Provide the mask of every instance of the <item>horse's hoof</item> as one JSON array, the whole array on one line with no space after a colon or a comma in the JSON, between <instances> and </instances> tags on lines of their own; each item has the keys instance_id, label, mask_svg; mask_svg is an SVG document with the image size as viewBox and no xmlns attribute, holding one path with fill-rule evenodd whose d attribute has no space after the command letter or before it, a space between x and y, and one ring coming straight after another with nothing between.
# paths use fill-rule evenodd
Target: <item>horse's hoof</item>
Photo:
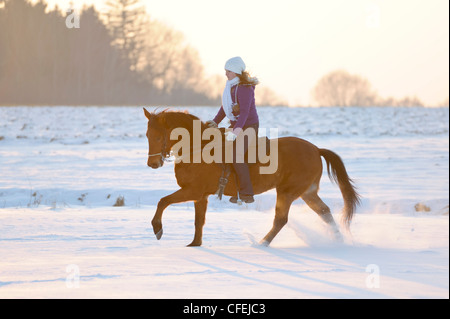
<instances>
[{"instance_id":1,"label":"horse's hoof","mask_svg":"<svg viewBox=\"0 0 450 319\"><path fill-rule=\"evenodd\" d=\"M157 232L155 232L155 237L156 235L157 240L160 240L163 234L163 230L162 228Z\"/></svg>"},{"instance_id":2,"label":"horse's hoof","mask_svg":"<svg viewBox=\"0 0 450 319\"><path fill-rule=\"evenodd\" d=\"M186 246L187 247L197 247L201 246L202 243L200 243L202 242L198 243L193 242Z\"/></svg>"},{"instance_id":3,"label":"horse's hoof","mask_svg":"<svg viewBox=\"0 0 450 319\"><path fill-rule=\"evenodd\" d=\"M340 232L339 231L335 231L332 236L332 238L336 243L343 244L344 242L344 238Z\"/></svg>"},{"instance_id":4,"label":"horse's hoof","mask_svg":"<svg viewBox=\"0 0 450 319\"><path fill-rule=\"evenodd\" d=\"M262 239L264 240L261 240L259 244L264 247L268 247L270 244L270 242L266 240Z\"/></svg>"},{"instance_id":5,"label":"horse's hoof","mask_svg":"<svg viewBox=\"0 0 450 319\"><path fill-rule=\"evenodd\" d=\"M162 238L163 231L162 224L160 220L157 220L153 219L151 223L153 228L154 234L155 234L157 239L160 240L161 236Z\"/></svg>"}]
</instances>

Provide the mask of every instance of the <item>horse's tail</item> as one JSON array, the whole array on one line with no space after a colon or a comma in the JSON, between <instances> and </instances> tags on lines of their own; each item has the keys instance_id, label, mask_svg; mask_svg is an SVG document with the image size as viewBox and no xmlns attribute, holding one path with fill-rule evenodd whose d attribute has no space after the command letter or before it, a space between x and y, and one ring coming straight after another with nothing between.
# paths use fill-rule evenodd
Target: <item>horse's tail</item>
<instances>
[{"instance_id":1,"label":"horse's tail","mask_svg":"<svg viewBox=\"0 0 450 319\"><path fill-rule=\"evenodd\" d=\"M344 204L343 213L343 217L344 225L348 228L354 213L356 206L360 204L360 195L356 192L355 187L352 180L348 175L343 162L341 158L335 153L329 150L325 149L319 149L321 155L325 160L327 165L327 169L328 175L331 181L335 182L339 187L343 196Z\"/></svg>"}]
</instances>

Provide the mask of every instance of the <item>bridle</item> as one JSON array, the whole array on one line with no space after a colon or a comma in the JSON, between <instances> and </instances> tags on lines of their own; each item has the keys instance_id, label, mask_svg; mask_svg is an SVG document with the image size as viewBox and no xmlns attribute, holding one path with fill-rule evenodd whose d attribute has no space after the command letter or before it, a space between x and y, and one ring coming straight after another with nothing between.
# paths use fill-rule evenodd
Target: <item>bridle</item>
<instances>
[{"instance_id":1,"label":"bridle","mask_svg":"<svg viewBox=\"0 0 450 319\"><path fill-rule=\"evenodd\" d=\"M148 158L155 156L161 156L161 158L164 162L169 156L170 158L170 152L166 150L167 138L167 134L164 134L164 140L161 152L152 154L148 154Z\"/></svg>"},{"instance_id":2,"label":"bridle","mask_svg":"<svg viewBox=\"0 0 450 319\"><path fill-rule=\"evenodd\" d=\"M173 159L170 159L171 156L174 156L177 161L182 161L182 160L184 156L175 154L172 153L172 150L166 150L167 144L167 135L168 135L165 131L163 145L161 151L161 152L150 154L148 154L148 158L155 156L160 156L163 162L164 161L169 162L173 162ZM196 152L202 152L203 147L208 143L203 144L203 142L200 147L200 148L194 150L191 146L187 155L188 156L190 155L188 154L193 154Z\"/></svg>"}]
</instances>

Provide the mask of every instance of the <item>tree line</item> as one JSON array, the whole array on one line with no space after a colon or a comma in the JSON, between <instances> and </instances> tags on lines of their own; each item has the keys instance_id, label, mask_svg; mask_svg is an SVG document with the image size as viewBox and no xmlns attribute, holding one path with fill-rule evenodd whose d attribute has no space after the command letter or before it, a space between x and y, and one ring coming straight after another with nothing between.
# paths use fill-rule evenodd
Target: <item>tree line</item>
<instances>
[{"instance_id":1,"label":"tree line","mask_svg":"<svg viewBox=\"0 0 450 319\"><path fill-rule=\"evenodd\" d=\"M182 35L156 20L150 20L139 0L110 0L108 12L103 16L93 6L85 7L75 16L73 12L62 12L57 6L52 10L47 10L47 4L41 0L34 4L26 0L0 0L0 105L168 105L208 105L220 103L217 95L213 96L212 82L205 78L202 66L197 51L186 43ZM67 20L78 18L78 28L74 22Z\"/></svg>"},{"instance_id":2,"label":"tree line","mask_svg":"<svg viewBox=\"0 0 450 319\"><path fill-rule=\"evenodd\" d=\"M106 13L99 13L94 6L85 7L79 12L61 10L58 6L50 11L43 0L33 4L28 0L0 0L0 105L203 105L220 105L225 76L216 75L207 77L197 51L186 42L182 33L154 19L150 18L140 0L108 0ZM268 87L260 87L257 104L270 105L280 105L287 103Z\"/></svg>"},{"instance_id":3,"label":"tree line","mask_svg":"<svg viewBox=\"0 0 450 319\"><path fill-rule=\"evenodd\" d=\"M405 107L424 106L424 104L419 98L415 97L394 98L392 97L384 98L378 95L368 80L360 75L352 74L344 70L337 70L327 74L320 79L314 88L312 92L313 97L320 106L337 106L341 107L350 106L400 106Z\"/></svg>"},{"instance_id":4,"label":"tree line","mask_svg":"<svg viewBox=\"0 0 450 319\"><path fill-rule=\"evenodd\" d=\"M197 51L186 42L182 33L169 27L162 23L149 17L140 0L109 0L106 12L101 14L93 6L85 7L80 12L64 11L56 6L53 10L47 10L47 4L42 0L33 4L28 0L0 0L0 105L213 105L220 105L225 78L218 75L207 77ZM402 99L380 97L372 88L368 80L343 70L336 70L322 77L312 91L313 98L320 106L424 106L417 97L406 97ZM260 105L288 105L287 101L275 93L272 89L259 85L256 103Z\"/></svg>"}]
</instances>

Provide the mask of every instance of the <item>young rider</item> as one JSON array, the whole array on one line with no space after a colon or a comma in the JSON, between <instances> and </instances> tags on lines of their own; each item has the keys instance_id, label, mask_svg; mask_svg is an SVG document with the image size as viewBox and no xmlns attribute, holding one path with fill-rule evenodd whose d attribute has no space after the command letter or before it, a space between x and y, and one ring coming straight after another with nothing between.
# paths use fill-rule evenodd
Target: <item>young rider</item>
<instances>
[{"instance_id":1,"label":"young rider","mask_svg":"<svg viewBox=\"0 0 450 319\"><path fill-rule=\"evenodd\" d=\"M246 66L241 57L234 57L226 61L225 68L225 73L227 80L222 99L222 105L214 119L206 122L210 126L216 127L226 116L230 121L230 126L231 130L226 133L226 139L229 141L234 141L238 138L244 138L243 149L235 149L233 153L233 167L238 178L239 182L239 197L243 202L250 203L254 201L254 194L250 176L248 164L243 161L237 159L242 158L247 151L249 146L253 141L249 140L248 135L241 134L244 130L249 129L255 130L254 138L258 136L259 120L257 111L255 105L255 87L259 82L257 78L253 77L245 70ZM234 196L229 201L237 204L238 198Z\"/></svg>"}]
</instances>

